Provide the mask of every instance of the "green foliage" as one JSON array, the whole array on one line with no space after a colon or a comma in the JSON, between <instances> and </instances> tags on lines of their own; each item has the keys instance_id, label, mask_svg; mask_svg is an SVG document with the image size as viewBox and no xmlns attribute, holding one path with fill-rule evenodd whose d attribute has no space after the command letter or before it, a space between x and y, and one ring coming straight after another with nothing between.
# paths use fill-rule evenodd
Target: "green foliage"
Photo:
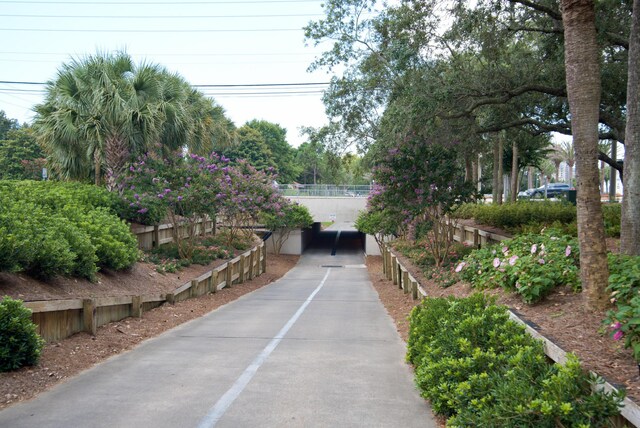
<instances>
[{"instance_id":1,"label":"green foliage","mask_svg":"<svg viewBox=\"0 0 640 428\"><path fill-rule=\"evenodd\" d=\"M127 224L120 220L111 210L118 204L116 197L105 190L94 186L75 183L41 182L24 181L16 182L0 181L0 229L5 237L0 243L0 270L15 272L24 271L39 278L48 278L58 275L68 275L84 277L93 280L99 266L115 269L124 269L135 263L138 257L137 240L130 232Z\"/></svg>"},{"instance_id":2,"label":"green foliage","mask_svg":"<svg viewBox=\"0 0 640 428\"><path fill-rule=\"evenodd\" d=\"M615 303L616 308L607 312L607 316L603 323L608 327L614 339L619 340L624 339L624 347L632 349L635 360L640 361L640 256L630 256L614 254L609 254L609 269L610 273L608 289L611 293L611 300Z\"/></svg>"},{"instance_id":3,"label":"green foliage","mask_svg":"<svg viewBox=\"0 0 640 428\"><path fill-rule=\"evenodd\" d=\"M621 213L621 204L603 204L602 207L604 220L605 230L606 235L610 237L620 237Z\"/></svg>"},{"instance_id":4,"label":"green foliage","mask_svg":"<svg viewBox=\"0 0 640 428\"><path fill-rule=\"evenodd\" d=\"M559 234L552 229L540 234L520 235L494 246L474 251L461 262L455 270L461 272L462 278L470 283L473 287L482 289L500 287L519 293L525 303L534 303L542 299L556 287L562 285L568 285L577 291L579 289L578 246L577 241L569 236Z\"/></svg>"},{"instance_id":5,"label":"green foliage","mask_svg":"<svg viewBox=\"0 0 640 428\"><path fill-rule=\"evenodd\" d=\"M496 205L465 204L457 208L453 215L457 218L469 219L473 218L479 224L497 227L513 234L526 233L538 233L545 228L561 229L564 233L577 237L576 207L570 204L547 201L517 201L519 202ZM620 221L621 215L620 204L602 204L606 235L612 237L620 237Z\"/></svg>"},{"instance_id":6,"label":"green foliage","mask_svg":"<svg viewBox=\"0 0 640 428\"><path fill-rule=\"evenodd\" d=\"M277 236L271 237L273 244L275 254L279 254L284 243L288 238L291 232L296 229L310 228L314 224L313 219L307 207L296 203L286 203L284 199L280 210L274 211L266 211L261 215L261 219L267 229L277 233Z\"/></svg>"},{"instance_id":7,"label":"green foliage","mask_svg":"<svg viewBox=\"0 0 640 428\"><path fill-rule=\"evenodd\" d=\"M206 265L217 259L226 259L233 255L235 251L244 251L252 246L252 241L242 235L234 236L233 241L229 244L228 231L221 231L213 236L201 237L196 239L193 254L187 258L181 256L178 246L174 243L166 244L153 249L145 256L144 260L156 265L156 270L161 273L173 273L193 264Z\"/></svg>"},{"instance_id":8,"label":"green foliage","mask_svg":"<svg viewBox=\"0 0 640 428\"><path fill-rule=\"evenodd\" d=\"M565 365L552 365L548 363L541 344L526 333L523 326L511 321L505 307L496 305L493 301L480 293L467 298L427 298L411 312L407 360L416 366L416 382L423 396L429 399L435 412L449 417L448 427L479 426L521 427L526 426L544 427L592 425L597 426L606 425L610 417L619 413L618 408L623 396L590 391L595 380L583 372L576 358L571 356Z\"/></svg>"},{"instance_id":9,"label":"green foliage","mask_svg":"<svg viewBox=\"0 0 640 428\"><path fill-rule=\"evenodd\" d=\"M21 127L23 128L13 129L6 134L6 138L0 138L0 179L30 179L39 180L42 176L42 169L45 165L44 153L36 141L33 129L28 127Z\"/></svg>"},{"instance_id":10,"label":"green foliage","mask_svg":"<svg viewBox=\"0 0 640 428\"><path fill-rule=\"evenodd\" d=\"M44 344L44 342L37 333L37 326L31 321L31 311L23 306L22 301L4 297L0 304L0 372L12 370L25 366L35 365L38 361Z\"/></svg>"}]
</instances>

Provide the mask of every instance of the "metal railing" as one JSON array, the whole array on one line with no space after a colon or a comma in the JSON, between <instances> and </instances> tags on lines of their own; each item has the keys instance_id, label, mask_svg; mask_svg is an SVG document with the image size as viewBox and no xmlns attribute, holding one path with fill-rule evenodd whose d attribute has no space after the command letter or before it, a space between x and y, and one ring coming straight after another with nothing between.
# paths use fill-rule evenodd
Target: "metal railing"
<instances>
[{"instance_id":1,"label":"metal railing","mask_svg":"<svg viewBox=\"0 0 640 428\"><path fill-rule=\"evenodd\" d=\"M371 187L370 185L350 185L308 184L281 184L277 187L282 195L287 196L304 196L327 197L368 197Z\"/></svg>"}]
</instances>

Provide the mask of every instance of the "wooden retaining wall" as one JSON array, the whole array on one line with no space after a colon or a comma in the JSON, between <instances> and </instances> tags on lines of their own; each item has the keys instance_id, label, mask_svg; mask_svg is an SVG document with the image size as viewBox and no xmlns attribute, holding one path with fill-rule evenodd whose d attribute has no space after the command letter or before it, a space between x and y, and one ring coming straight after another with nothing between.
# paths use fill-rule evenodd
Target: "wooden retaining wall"
<instances>
[{"instance_id":1,"label":"wooden retaining wall","mask_svg":"<svg viewBox=\"0 0 640 428\"><path fill-rule=\"evenodd\" d=\"M24 305L32 311L32 318L38 327L38 332L46 342L61 340L83 330L94 335L98 326L129 317L141 317L143 313L166 302L170 304L217 291L233 284L241 284L258 276L266 271L266 246L263 242L250 250L186 283L169 293L153 295L127 296L80 299L24 302Z\"/></svg>"},{"instance_id":2,"label":"wooden retaining wall","mask_svg":"<svg viewBox=\"0 0 640 428\"><path fill-rule=\"evenodd\" d=\"M504 240L512 238L511 237L487 231L477 228L471 226L467 226L456 222L454 225L453 240L466 244L475 248L480 248L497 243ZM447 220L448 224L451 224L451 220Z\"/></svg>"},{"instance_id":3,"label":"wooden retaining wall","mask_svg":"<svg viewBox=\"0 0 640 428\"><path fill-rule=\"evenodd\" d=\"M427 293L420 284L399 261L397 256L392 251L388 244L385 244L382 251L383 263L383 274L406 294L411 293L413 299L415 300L427 297ZM509 315L511 319L525 326L525 330L532 336L537 339L542 341L545 354L556 363L564 364L567 360L567 352L563 350L557 345L542 335L513 312L509 310ZM628 398L624 398L623 405L621 412L621 420L617 422L616 426L623 427L630 426L640 427L640 406ZM615 387L606 381L601 387L607 392L614 391L618 391Z\"/></svg>"},{"instance_id":4,"label":"wooden retaining wall","mask_svg":"<svg viewBox=\"0 0 640 428\"><path fill-rule=\"evenodd\" d=\"M131 225L131 232L137 236L139 248L144 250L148 250L173 241L172 229L174 228L173 224L168 223L159 225L149 226L134 224ZM199 221L196 226L196 234L201 235L215 231L215 225L213 219L205 219ZM183 230L183 236L186 236L186 225L179 225Z\"/></svg>"}]
</instances>

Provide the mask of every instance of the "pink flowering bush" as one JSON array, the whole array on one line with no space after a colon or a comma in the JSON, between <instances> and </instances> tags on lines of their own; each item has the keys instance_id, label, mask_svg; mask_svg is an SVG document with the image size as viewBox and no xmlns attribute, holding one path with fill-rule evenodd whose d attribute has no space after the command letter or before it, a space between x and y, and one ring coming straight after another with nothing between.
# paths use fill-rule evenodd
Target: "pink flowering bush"
<instances>
[{"instance_id":1,"label":"pink flowering bush","mask_svg":"<svg viewBox=\"0 0 640 428\"><path fill-rule=\"evenodd\" d=\"M609 285L608 289L611 293L611 303L615 304L615 309L608 311L604 322L613 339L618 341L623 340L624 347L632 349L635 360L640 361L640 257L615 254L609 254Z\"/></svg>"},{"instance_id":2,"label":"pink flowering bush","mask_svg":"<svg viewBox=\"0 0 640 428\"><path fill-rule=\"evenodd\" d=\"M195 155L184 156L180 153L175 153L172 159L161 160L149 156L142 158L131 166L119 184L119 190L133 220L140 218L147 224L150 219L153 225L166 218L171 224L179 226L172 229L173 239L182 258L192 258L199 230L198 225L202 219L221 219L224 226L228 226L230 243L234 240L241 227L245 225L255 226L261 211L278 212L282 201L281 197L272 186L273 177L263 172L259 172L249 165L243 162L234 167L229 165L229 160L214 153L206 157Z\"/></svg>"},{"instance_id":3,"label":"pink flowering bush","mask_svg":"<svg viewBox=\"0 0 640 428\"><path fill-rule=\"evenodd\" d=\"M489 288L502 287L519 293L525 303L534 303L542 299L554 288L561 285L568 285L576 291L580 289L579 278L577 243L573 237L559 235L556 231L547 231L540 234L521 235L505 241L495 246L474 251L454 269L475 288Z\"/></svg>"},{"instance_id":4,"label":"pink flowering bush","mask_svg":"<svg viewBox=\"0 0 640 428\"><path fill-rule=\"evenodd\" d=\"M452 229L456 220L447 217L460 204L474 201L478 196L473 183L465 180L464 171L458 157L458 153L455 147L448 147L441 144L430 142L417 137L411 137L389 150L379 161L373 171L373 177L376 183L370 195L368 209L374 212L384 212L398 221L396 235L401 236L412 225L426 230L426 236L430 244L427 249L430 253L436 267L445 266L448 262L453 241Z\"/></svg>"}]
</instances>

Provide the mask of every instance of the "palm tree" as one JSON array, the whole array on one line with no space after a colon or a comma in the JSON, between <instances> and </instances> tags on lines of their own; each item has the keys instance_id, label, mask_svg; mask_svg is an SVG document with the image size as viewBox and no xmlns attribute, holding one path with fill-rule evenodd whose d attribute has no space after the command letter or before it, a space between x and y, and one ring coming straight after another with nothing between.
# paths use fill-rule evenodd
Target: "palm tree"
<instances>
[{"instance_id":1,"label":"palm tree","mask_svg":"<svg viewBox=\"0 0 640 428\"><path fill-rule=\"evenodd\" d=\"M608 283L608 266L605 242L604 225L598 185L598 171L597 167L599 108L601 92L601 81L599 61L600 53L596 33L594 0L562 0L561 4L564 32L566 80L577 171L578 175L577 213L578 235L580 247L580 265L581 281L587 296L587 302L590 307L601 309L608 305L608 294L606 290Z\"/></svg>"},{"instance_id":2,"label":"palm tree","mask_svg":"<svg viewBox=\"0 0 640 428\"><path fill-rule=\"evenodd\" d=\"M112 55L101 55L91 56L65 64L59 72L56 80L48 83L46 99L43 104L36 106L37 117L35 122L39 140L47 151L52 168L64 179L84 179L93 174L95 183L99 186L103 173L103 165L107 167L108 187L113 187L115 178L121 171L130 157L144 150L150 142L156 140L159 132L159 119L154 101L158 98L158 68L154 66L135 67L130 57L122 52Z\"/></svg>"},{"instance_id":3,"label":"palm tree","mask_svg":"<svg viewBox=\"0 0 640 428\"><path fill-rule=\"evenodd\" d=\"M561 146L553 144L552 149L548 156L550 161L554 163L555 169L555 176L556 182L560 182L560 166L564 159L562 152Z\"/></svg>"},{"instance_id":4,"label":"palm tree","mask_svg":"<svg viewBox=\"0 0 640 428\"><path fill-rule=\"evenodd\" d=\"M560 157L568 166L568 184L573 185L573 170L576 162L574 147L572 141L564 141L558 146L556 146Z\"/></svg>"}]
</instances>

